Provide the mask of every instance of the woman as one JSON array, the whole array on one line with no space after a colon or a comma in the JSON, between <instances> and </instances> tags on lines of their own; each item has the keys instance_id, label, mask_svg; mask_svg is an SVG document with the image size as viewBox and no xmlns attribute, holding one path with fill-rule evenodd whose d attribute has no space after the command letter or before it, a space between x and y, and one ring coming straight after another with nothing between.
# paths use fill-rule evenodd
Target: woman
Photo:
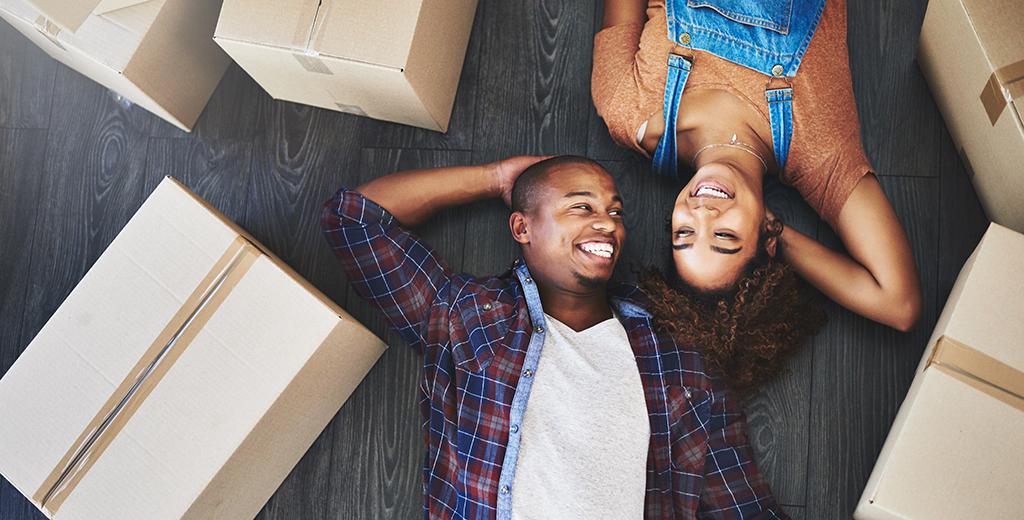
<instances>
[{"instance_id":1,"label":"woman","mask_svg":"<svg viewBox=\"0 0 1024 520\"><path fill-rule=\"evenodd\" d=\"M653 169L659 174L689 178L676 201L671 217L673 257L682 287L712 303L704 308L725 315L740 293L766 301L784 291L766 285L782 283L787 270L775 261L782 257L794 271L827 296L856 313L905 332L920 316L921 299L918 278L907 238L862 149L848 63L846 40L846 3L841 0L605 0L604 27L594 38L593 102L617 143L652 158ZM765 208L762 193L763 176L772 174L796 189L840 237L849 254L836 252L775 220ZM731 317L733 332L738 320L768 328L783 325L767 317ZM645 287L667 298L672 292L662 280L647 276ZM678 321L678 304L663 310L663 322ZM759 312L787 312L769 305ZM800 337L816 328L807 322ZM720 363L734 362L726 355Z\"/></svg>"}]
</instances>

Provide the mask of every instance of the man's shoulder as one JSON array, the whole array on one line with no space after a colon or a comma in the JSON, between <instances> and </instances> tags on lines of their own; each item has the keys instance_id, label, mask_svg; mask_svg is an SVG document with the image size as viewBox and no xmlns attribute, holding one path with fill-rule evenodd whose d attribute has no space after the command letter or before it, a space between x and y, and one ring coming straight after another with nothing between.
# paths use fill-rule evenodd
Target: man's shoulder
<instances>
[{"instance_id":1,"label":"man's shoulder","mask_svg":"<svg viewBox=\"0 0 1024 520\"><path fill-rule=\"evenodd\" d=\"M612 282L609 286L608 293L610 298L615 305L620 313L629 317L651 318L651 314L647 311L650 301L646 294L636 285L630 282Z\"/></svg>"}]
</instances>

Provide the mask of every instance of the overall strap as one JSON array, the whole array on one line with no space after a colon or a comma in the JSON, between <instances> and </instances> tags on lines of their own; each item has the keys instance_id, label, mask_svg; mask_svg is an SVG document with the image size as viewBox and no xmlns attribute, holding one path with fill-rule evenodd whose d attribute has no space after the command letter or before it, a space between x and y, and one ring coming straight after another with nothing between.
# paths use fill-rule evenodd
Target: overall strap
<instances>
[{"instance_id":1,"label":"overall strap","mask_svg":"<svg viewBox=\"0 0 1024 520\"><path fill-rule=\"evenodd\" d=\"M663 112L665 123L665 129L656 149L652 161L653 170L658 174L672 178L677 178L678 160L676 126L680 99L690 72L692 64L691 59L675 54L670 54L668 60L668 71L665 88Z\"/></svg>"},{"instance_id":2,"label":"overall strap","mask_svg":"<svg viewBox=\"0 0 1024 520\"><path fill-rule=\"evenodd\" d=\"M767 89L765 93L768 104L775 160L780 174L783 170L787 159L793 132L793 124L792 107L793 91L792 87L783 87L785 88Z\"/></svg>"}]
</instances>

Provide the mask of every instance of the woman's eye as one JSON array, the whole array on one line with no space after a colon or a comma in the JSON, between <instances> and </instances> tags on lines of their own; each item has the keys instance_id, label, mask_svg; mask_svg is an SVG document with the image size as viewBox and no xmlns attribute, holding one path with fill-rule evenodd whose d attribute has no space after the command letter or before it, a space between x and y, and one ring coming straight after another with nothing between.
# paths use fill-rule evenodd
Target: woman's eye
<instances>
[{"instance_id":1,"label":"woman's eye","mask_svg":"<svg viewBox=\"0 0 1024 520\"><path fill-rule=\"evenodd\" d=\"M588 204L579 204L574 206L573 205L572 209L582 209L590 212L591 208Z\"/></svg>"},{"instance_id":2,"label":"woman's eye","mask_svg":"<svg viewBox=\"0 0 1024 520\"><path fill-rule=\"evenodd\" d=\"M623 210L619 209L615 210L611 210L609 213L613 216L617 216L619 217L623 216Z\"/></svg>"},{"instance_id":3,"label":"woman's eye","mask_svg":"<svg viewBox=\"0 0 1024 520\"><path fill-rule=\"evenodd\" d=\"M691 230L687 230L683 229L685 230L680 230L676 231L675 235L678 237L684 237L689 236L693 233L692 232Z\"/></svg>"},{"instance_id":4,"label":"woman's eye","mask_svg":"<svg viewBox=\"0 0 1024 520\"><path fill-rule=\"evenodd\" d=\"M731 240L736 238L736 236L730 233L722 232L715 232L715 236L718 238L729 239Z\"/></svg>"}]
</instances>

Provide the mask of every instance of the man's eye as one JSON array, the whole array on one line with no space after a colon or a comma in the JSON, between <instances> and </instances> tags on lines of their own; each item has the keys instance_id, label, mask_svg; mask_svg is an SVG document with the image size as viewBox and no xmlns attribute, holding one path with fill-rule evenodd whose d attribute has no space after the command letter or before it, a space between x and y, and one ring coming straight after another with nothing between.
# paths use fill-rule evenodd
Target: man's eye
<instances>
[{"instance_id":1,"label":"man's eye","mask_svg":"<svg viewBox=\"0 0 1024 520\"><path fill-rule=\"evenodd\" d=\"M623 216L624 212L620 209L615 209L617 210L611 210L609 213L614 216L619 216L619 217Z\"/></svg>"},{"instance_id":2,"label":"man's eye","mask_svg":"<svg viewBox=\"0 0 1024 520\"><path fill-rule=\"evenodd\" d=\"M572 209L582 209L588 211L592 210L591 209L590 205L586 204L579 204L574 206L573 205Z\"/></svg>"}]
</instances>

